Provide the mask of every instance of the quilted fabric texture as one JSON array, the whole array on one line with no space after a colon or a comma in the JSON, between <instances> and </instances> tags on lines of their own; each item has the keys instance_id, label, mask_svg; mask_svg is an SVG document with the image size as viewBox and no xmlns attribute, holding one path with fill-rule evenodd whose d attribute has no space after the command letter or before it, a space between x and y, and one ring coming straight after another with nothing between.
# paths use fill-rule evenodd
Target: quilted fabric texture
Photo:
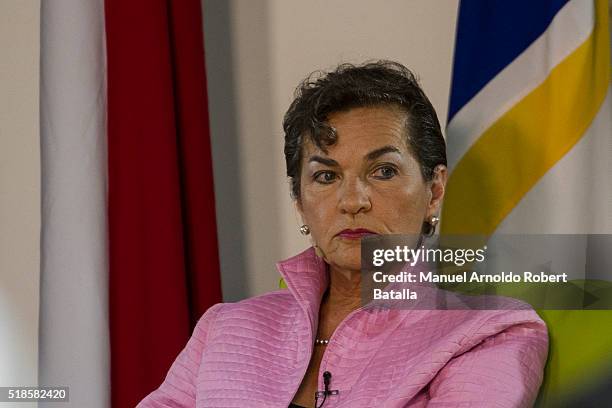
<instances>
[{"instance_id":1,"label":"quilted fabric texture","mask_svg":"<svg viewBox=\"0 0 612 408\"><path fill-rule=\"evenodd\" d=\"M353 312L339 325L325 351L320 370L332 372L331 389L339 391L338 395L328 396L324 407L532 407L541 382L548 349L548 334L544 323L533 310L406 310L367 306ZM214 305L202 316L191 338L170 369L163 383L140 403L137 407L288 407L300 384L312 353L320 300L328 283L325 263L310 249L276 265L289 288L238 302ZM325 388L320 374L319 389Z\"/></svg>"}]
</instances>

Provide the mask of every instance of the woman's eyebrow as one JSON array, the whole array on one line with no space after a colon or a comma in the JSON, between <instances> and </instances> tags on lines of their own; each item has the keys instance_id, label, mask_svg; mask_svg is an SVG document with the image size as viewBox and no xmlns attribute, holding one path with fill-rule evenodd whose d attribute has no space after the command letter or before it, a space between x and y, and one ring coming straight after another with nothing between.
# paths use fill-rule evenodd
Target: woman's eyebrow
<instances>
[{"instance_id":1,"label":"woman's eyebrow","mask_svg":"<svg viewBox=\"0 0 612 408\"><path fill-rule=\"evenodd\" d=\"M397 147L390 145L373 150L364 156L367 161L372 161L385 154L390 153L396 153L401 154L401 151ZM338 167L339 163L333 159L316 155L314 155L309 158L308 162L318 162L331 167Z\"/></svg>"},{"instance_id":2,"label":"woman's eyebrow","mask_svg":"<svg viewBox=\"0 0 612 408\"><path fill-rule=\"evenodd\" d=\"M331 167L337 167L339 166L338 162L332 159L323 157L322 156L314 155L309 158L308 162L318 162Z\"/></svg>"},{"instance_id":3,"label":"woman's eyebrow","mask_svg":"<svg viewBox=\"0 0 612 408\"><path fill-rule=\"evenodd\" d=\"M401 154L400 150L396 147L391 145L389 145L377 149L370 152L364 156L367 161L372 161L383 155L387 153L396 153Z\"/></svg>"}]
</instances>

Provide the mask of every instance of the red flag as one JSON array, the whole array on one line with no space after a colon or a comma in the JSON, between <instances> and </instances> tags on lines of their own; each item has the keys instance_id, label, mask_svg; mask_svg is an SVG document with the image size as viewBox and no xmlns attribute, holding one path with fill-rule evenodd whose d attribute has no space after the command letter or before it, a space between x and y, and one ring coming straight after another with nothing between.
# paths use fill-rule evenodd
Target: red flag
<instances>
[{"instance_id":1,"label":"red flag","mask_svg":"<svg viewBox=\"0 0 612 408\"><path fill-rule=\"evenodd\" d=\"M209 306L220 301L221 295L205 73L200 1L135 0L131 1L105 0L108 70L109 245L110 272L111 386L113 407L131 407L160 384L171 363L185 344L198 318Z\"/></svg>"}]
</instances>

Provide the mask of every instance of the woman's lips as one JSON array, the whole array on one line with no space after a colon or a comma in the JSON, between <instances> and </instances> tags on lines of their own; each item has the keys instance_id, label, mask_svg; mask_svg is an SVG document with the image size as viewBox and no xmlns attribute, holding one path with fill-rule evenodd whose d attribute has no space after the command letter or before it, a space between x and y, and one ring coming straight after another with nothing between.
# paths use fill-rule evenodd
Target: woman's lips
<instances>
[{"instance_id":1,"label":"woman's lips","mask_svg":"<svg viewBox=\"0 0 612 408\"><path fill-rule=\"evenodd\" d=\"M372 235L376 235L376 233L372 231L365 229L360 228L358 229L348 229L344 230L337 234L339 236L343 238L352 239L360 239L365 236Z\"/></svg>"}]
</instances>

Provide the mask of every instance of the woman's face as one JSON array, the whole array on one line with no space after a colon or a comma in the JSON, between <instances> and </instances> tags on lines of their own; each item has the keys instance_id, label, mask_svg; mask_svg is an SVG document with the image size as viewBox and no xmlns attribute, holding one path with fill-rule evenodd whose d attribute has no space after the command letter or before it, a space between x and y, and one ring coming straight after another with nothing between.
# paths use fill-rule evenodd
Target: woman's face
<instances>
[{"instance_id":1,"label":"woman's face","mask_svg":"<svg viewBox=\"0 0 612 408\"><path fill-rule=\"evenodd\" d=\"M324 153L308 140L303 149L300 189L300 198L296 203L304 221L310 228L313 240L322 250L328 263L339 268L356 271L360 270L360 230L367 230L377 234L417 234L421 232L422 224L428 217L437 213L443 196L446 179L446 168L441 165L437 168L432 182L425 182L421 174L419 163L408 149L405 132L406 114L394 107L364 107L331 114L327 122L336 129L337 142L328 148L328 154Z\"/></svg>"}]
</instances>

